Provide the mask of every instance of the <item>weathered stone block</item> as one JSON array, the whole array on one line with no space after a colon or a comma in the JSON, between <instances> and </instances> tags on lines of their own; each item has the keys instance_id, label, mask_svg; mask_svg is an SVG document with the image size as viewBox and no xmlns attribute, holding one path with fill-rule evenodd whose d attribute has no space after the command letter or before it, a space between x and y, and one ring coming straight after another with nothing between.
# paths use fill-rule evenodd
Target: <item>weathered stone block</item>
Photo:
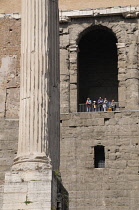
<instances>
[{"instance_id":1,"label":"weathered stone block","mask_svg":"<svg viewBox=\"0 0 139 210\"><path fill-rule=\"evenodd\" d=\"M60 47L62 48L66 48L69 44L69 34L63 34L65 35L61 35L60 38Z\"/></svg>"},{"instance_id":2,"label":"weathered stone block","mask_svg":"<svg viewBox=\"0 0 139 210\"><path fill-rule=\"evenodd\" d=\"M60 74L66 74L67 76L69 69L68 71L69 66L69 62L68 58L69 60L68 55L68 51L65 49L60 49Z\"/></svg>"}]
</instances>

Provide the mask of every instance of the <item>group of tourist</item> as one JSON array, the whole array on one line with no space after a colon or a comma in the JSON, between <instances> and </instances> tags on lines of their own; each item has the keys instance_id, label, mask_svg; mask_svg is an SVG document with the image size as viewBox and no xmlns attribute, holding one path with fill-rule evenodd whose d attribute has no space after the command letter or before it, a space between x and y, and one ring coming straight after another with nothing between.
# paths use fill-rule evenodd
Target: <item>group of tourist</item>
<instances>
[{"instance_id":1,"label":"group of tourist","mask_svg":"<svg viewBox=\"0 0 139 210\"><path fill-rule=\"evenodd\" d=\"M93 112L100 111L105 111L103 112L108 111L115 111L116 108L116 104L114 100L113 99L110 103L106 98L102 99L102 97L98 97L100 98L96 101L94 101L92 102L90 98L87 98L86 103L86 111L88 112L95 111Z\"/></svg>"}]
</instances>

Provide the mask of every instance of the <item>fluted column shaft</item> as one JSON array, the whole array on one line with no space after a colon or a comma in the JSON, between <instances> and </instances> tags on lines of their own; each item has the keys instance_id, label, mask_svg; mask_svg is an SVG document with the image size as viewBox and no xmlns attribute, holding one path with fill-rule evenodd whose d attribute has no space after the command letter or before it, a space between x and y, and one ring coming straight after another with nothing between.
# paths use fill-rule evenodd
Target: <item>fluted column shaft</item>
<instances>
[{"instance_id":1,"label":"fluted column shaft","mask_svg":"<svg viewBox=\"0 0 139 210\"><path fill-rule=\"evenodd\" d=\"M48 68L47 59L48 45L47 41L48 33L48 4L47 0L22 0L22 30L21 53L21 80L20 103L19 139L18 146L18 156L22 156L35 155L39 156L46 153L47 149L46 139L47 133L46 121L47 117L47 103L48 99L47 88L47 81L48 77L47 74Z\"/></svg>"}]
</instances>

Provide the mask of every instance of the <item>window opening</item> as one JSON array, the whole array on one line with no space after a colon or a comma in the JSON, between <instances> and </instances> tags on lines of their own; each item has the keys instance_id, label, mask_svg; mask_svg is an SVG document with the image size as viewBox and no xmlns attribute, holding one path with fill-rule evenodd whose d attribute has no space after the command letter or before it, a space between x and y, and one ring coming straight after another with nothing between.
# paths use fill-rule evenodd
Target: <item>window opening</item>
<instances>
[{"instance_id":1,"label":"window opening","mask_svg":"<svg viewBox=\"0 0 139 210\"><path fill-rule=\"evenodd\" d=\"M97 168L105 168L105 152L104 148L106 147L99 145L98 145L94 147L94 167Z\"/></svg>"}]
</instances>

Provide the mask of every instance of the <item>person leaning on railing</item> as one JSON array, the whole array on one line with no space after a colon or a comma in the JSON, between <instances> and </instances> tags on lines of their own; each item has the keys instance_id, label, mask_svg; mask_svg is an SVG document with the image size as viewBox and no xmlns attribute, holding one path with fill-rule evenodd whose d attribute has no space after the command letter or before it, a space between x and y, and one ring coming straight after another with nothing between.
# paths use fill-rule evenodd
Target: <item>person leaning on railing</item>
<instances>
[{"instance_id":1,"label":"person leaning on railing","mask_svg":"<svg viewBox=\"0 0 139 210\"><path fill-rule=\"evenodd\" d=\"M111 107L112 111L115 111L116 109L116 104L114 100L112 100L110 104L110 109Z\"/></svg>"},{"instance_id":2,"label":"person leaning on railing","mask_svg":"<svg viewBox=\"0 0 139 210\"><path fill-rule=\"evenodd\" d=\"M102 97L99 97L98 102L97 100L98 106L98 111L103 111L103 101Z\"/></svg>"},{"instance_id":3,"label":"person leaning on railing","mask_svg":"<svg viewBox=\"0 0 139 210\"><path fill-rule=\"evenodd\" d=\"M103 103L103 108L104 112L106 112L108 107L108 101L105 97Z\"/></svg>"},{"instance_id":4,"label":"person leaning on railing","mask_svg":"<svg viewBox=\"0 0 139 210\"><path fill-rule=\"evenodd\" d=\"M86 103L86 110L87 112L91 112L91 106L92 102L90 98L87 98Z\"/></svg>"}]
</instances>

